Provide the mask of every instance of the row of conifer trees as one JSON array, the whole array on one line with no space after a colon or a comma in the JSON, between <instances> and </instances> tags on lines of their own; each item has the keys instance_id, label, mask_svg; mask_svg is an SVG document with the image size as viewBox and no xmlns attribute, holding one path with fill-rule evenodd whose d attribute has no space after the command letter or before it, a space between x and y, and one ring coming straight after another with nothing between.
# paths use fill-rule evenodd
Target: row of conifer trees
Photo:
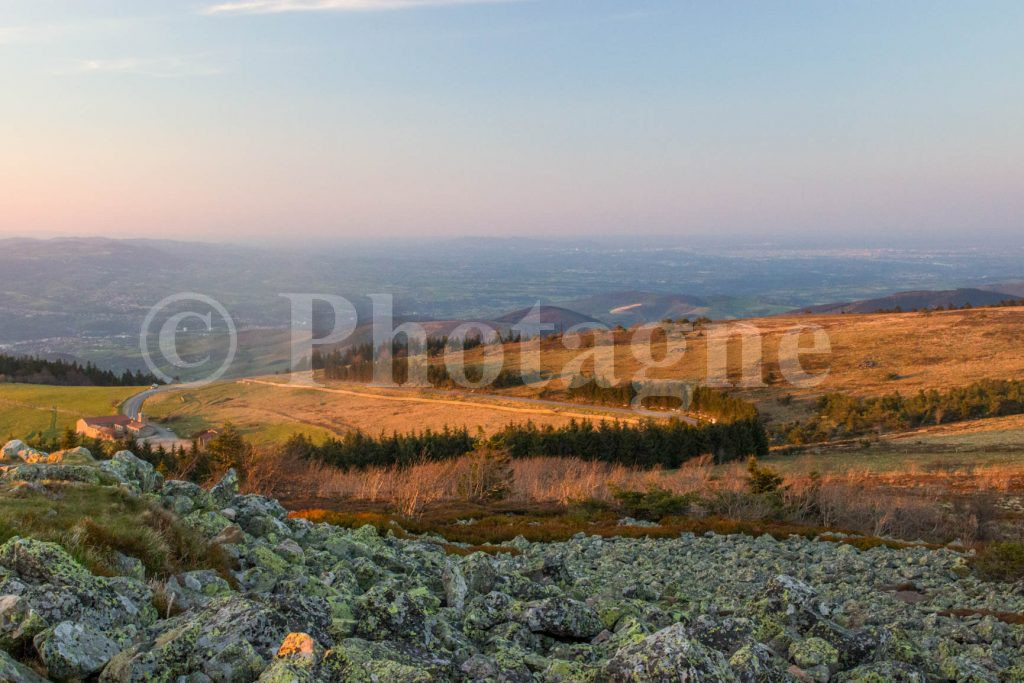
<instances>
[{"instance_id":1,"label":"row of conifer trees","mask_svg":"<svg viewBox=\"0 0 1024 683\"><path fill-rule=\"evenodd\" d=\"M539 456L572 457L642 468L664 467L675 468L696 457L710 453L718 463L765 455L768 451L768 440L762 423L756 419L745 419L726 423L693 425L678 421L645 421L641 423L573 421L563 427L539 426L533 423L511 424L492 436L473 435L465 428L373 436L357 431L316 444L307 437L297 434L287 442L285 449L288 454L314 459L345 470L379 466L407 466L421 462L449 460L481 448L502 450L515 459Z\"/></svg>"}]
</instances>

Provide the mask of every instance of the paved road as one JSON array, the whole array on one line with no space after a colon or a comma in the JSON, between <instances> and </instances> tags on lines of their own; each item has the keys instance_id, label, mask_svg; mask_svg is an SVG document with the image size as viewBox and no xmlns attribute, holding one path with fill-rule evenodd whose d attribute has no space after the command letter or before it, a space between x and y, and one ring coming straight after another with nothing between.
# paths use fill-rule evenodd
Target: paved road
<instances>
[{"instance_id":1,"label":"paved road","mask_svg":"<svg viewBox=\"0 0 1024 683\"><path fill-rule=\"evenodd\" d=\"M171 430L144 417L144 423L154 431L153 435L138 439L139 442L147 442L155 446L162 445L168 448L174 445L185 446L191 443L176 434ZM155 389L149 389L126 399L121 407L122 414L134 418L143 408L145 401L149 398L157 394L177 389L173 386L162 386Z\"/></svg>"}]
</instances>

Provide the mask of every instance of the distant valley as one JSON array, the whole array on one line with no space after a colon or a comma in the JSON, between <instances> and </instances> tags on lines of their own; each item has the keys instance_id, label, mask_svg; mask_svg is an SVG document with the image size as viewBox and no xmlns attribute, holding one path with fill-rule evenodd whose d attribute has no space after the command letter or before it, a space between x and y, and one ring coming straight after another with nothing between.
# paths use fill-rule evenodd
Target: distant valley
<instances>
[{"instance_id":1,"label":"distant valley","mask_svg":"<svg viewBox=\"0 0 1024 683\"><path fill-rule=\"evenodd\" d=\"M995 283L1006 281L1007 296L1024 291L1019 255L1003 251L821 250L663 246L559 242L485 240L290 249L150 240L74 239L0 239L0 347L9 352L90 362L116 371L144 369L137 336L148 309L166 296L186 290L207 294L225 305L240 330L240 354L232 375L286 370L290 307L282 293L309 292L347 296L364 322L370 319L369 293L393 293L396 319L422 322L432 333L445 334L463 321L480 320L510 326L535 304L546 305L545 321L566 329L585 321L628 326L665 319L708 317L716 319L772 315L793 311L837 312L919 308L965 301L984 306L1006 298ZM195 334L182 342L199 354L222 342L215 335ZM313 325L330 326L332 317L319 315Z\"/></svg>"}]
</instances>

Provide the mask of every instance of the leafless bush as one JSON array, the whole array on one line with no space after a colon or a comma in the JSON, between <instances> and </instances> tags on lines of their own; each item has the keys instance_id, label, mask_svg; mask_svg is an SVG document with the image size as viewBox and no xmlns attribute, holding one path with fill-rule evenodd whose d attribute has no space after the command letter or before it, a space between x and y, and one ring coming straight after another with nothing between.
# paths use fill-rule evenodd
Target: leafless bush
<instances>
[{"instance_id":1,"label":"leafless bush","mask_svg":"<svg viewBox=\"0 0 1024 683\"><path fill-rule=\"evenodd\" d=\"M706 500L704 504L709 513L721 518L748 521L775 519L782 514L782 499L775 495L755 495L741 491L723 490L715 493L713 497Z\"/></svg>"},{"instance_id":2,"label":"leafless bush","mask_svg":"<svg viewBox=\"0 0 1024 683\"><path fill-rule=\"evenodd\" d=\"M565 458L508 459L502 453L482 452L452 461L424 463L404 468L374 468L345 472L322 464L258 451L247 464L248 477L243 490L303 504L328 502L332 506L354 501L384 504L406 515L417 515L428 505L443 503L507 501L516 504L565 504L585 500L614 501L614 491L662 489L676 495L696 494L700 502L694 507L718 516L747 521L770 519L877 535L942 542L958 539L968 544L1007 536L1007 524L1001 519L998 490L994 468L986 468L984 480L968 491L956 491L963 486L963 471L906 471L902 473L850 471L824 476L809 474L813 461L790 468L783 487L775 494L753 495L747 491L748 476L742 464L714 465L709 458L695 460L676 470L637 470L618 465Z\"/></svg>"},{"instance_id":3,"label":"leafless bush","mask_svg":"<svg viewBox=\"0 0 1024 683\"><path fill-rule=\"evenodd\" d=\"M840 528L880 536L890 536L909 539L938 540L948 535L948 519L939 505L932 500L864 484L838 481L826 481L805 490L804 510L811 511L817 525L830 528Z\"/></svg>"}]
</instances>

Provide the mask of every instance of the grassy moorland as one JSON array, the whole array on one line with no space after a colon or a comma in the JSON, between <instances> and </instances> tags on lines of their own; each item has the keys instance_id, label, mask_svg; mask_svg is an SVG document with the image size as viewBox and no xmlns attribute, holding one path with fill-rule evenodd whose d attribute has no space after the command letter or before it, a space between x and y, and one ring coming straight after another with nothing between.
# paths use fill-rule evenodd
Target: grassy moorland
<instances>
[{"instance_id":1,"label":"grassy moorland","mask_svg":"<svg viewBox=\"0 0 1024 683\"><path fill-rule=\"evenodd\" d=\"M784 534L798 527L812 534L827 529L938 543L1020 539L1024 510L1024 415L1011 415L933 424L925 419L913 428L884 426L830 443L778 444L762 465L779 479L767 492L752 490L752 476L743 463L717 464L700 457L677 469L633 469L609 462L588 462L574 457L506 459L507 453L485 451L450 460L399 467L369 466L344 470L282 454L280 446L293 433L305 434L315 441L357 430L372 434L458 427L493 435L511 421L558 427L575 418L622 417L610 407L606 416L569 399L564 382L497 389L487 394L409 389L389 390L330 380L319 390L267 385L287 378L273 377L257 382L236 382L159 396L146 409L183 434L228 421L236 423L257 447L248 464L250 490L270 493L310 515L352 515L352 524L371 516L383 525L395 521L405 528L431 530L477 543L495 543L518 531L539 539L598 529L634 512L681 528L725 529L737 524ZM764 386L732 389L729 394L755 403L770 425L813 417L819 397L832 393L867 399L896 394L912 397L922 390L949 391L988 379L1024 378L1024 352L1020 344L1024 307L922 313L779 317L736 322L760 330ZM829 373L817 387L798 388L780 380L777 359L780 340L787 330L806 323L820 326L830 336L832 352L805 365L804 370ZM704 380L708 328L705 324L687 334L686 352L675 366L658 368L655 377ZM588 349L565 348L574 342L557 338L543 341L541 367L549 378ZM613 347L620 378L640 368L628 345L631 332L619 330ZM642 513L624 501L623 492L663 496L664 507ZM506 368L517 369L522 345L505 343ZM737 338L730 348L730 374L735 380L742 371ZM466 352L469 364L483 361L484 347ZM559 406L522 402L539 398L565 402Z\"/></svg>"},{"instance_id":2,"label":"grassy moorland","mask_svg":"<svg viewBox=\"0 0 1024 683\"><path fill-rule=\"evenodd\" d=\"M231 382L186 391L164 393L146 402L146 413L185 437L205 428L230 421L257 445L281 444L296 432L317 440L358 430L373 434L453 427L492 434L511 422L561 426L573 419L613 419L609 413L587 412L570 405L561 408L529 405L480 397L441 395L415 390L387 390L358 386L335 387L326 391L287 386L287 378L271 377L264 380ZM626 415L625 421L636 421Z\"/></svg>"},{"instance_id":3,"label":"grassy moorland","mask_svg":"<svg viewBox=\"0 0 1024 683\"><path fill-rule=\"evenodd\" d=\"M785 316L715 323L733 331L742 328L760 331L760 340L746 343L761 355L760 368L750 360L744 369L740 336L730 337L727 368L730 381L738 381L745 373L761 385L727 389L732 396L754 403L769 426L780 427L813 418L820 397L835 393L867 399L897 394L910 397L923 390L947 391L990 379L1024 378L1024 307L1007 307L900 314ZM590 354L614 355L616 379L627 382L642 368L629 344L635 333L623 329L614 333L614 346L592 348L590 338L550 338L541 343L540 364L545 383L486 390L487 397L478 392L389 391L318 377L328 390L314 391L237 382L157 397L147 404L147 411L184 435L227 421L235 422L257 443L278 443L297 431L316 438L357 429L373 433L453 426L492 433L509 422L532 421L536 423L559 425L574 417L606 417L622 406L610 406L605 416L585 408L566 389L569 377L593 371L593 362L571 363ZM818 326L829 336L831 353L802 356L803 370L824 378L813 387L795 387L783 378L778 365L779 344L787 332L805 324ZM704 324L686 334L685 343L674 343L675 350L685 350L676 361L650 370L651 378L707 382L710 328ZM507 343L501 347L505 368L516 374L532 352L529 344ZM495 347L477 347L464 354L468 366L479 365ZM567 403L561 407L524 404L517 399L543 399ZM667 346L656 341L653 354L657 359ZM274 376L266 381L286 383L288 378ZM800 338L805 345L811 341L807 333ZM431 364L443 363L442 357L434 357Z\"/></svg>"},{"instance_id":4,"label":"grassy moorland","mask_svg":"<svg viewBox=\"0 0 1024 683\"><path fill-rule=\"evenodd\" d=\"M53 408L57 410L56 429L57 433L73 425L80 417L116 414L121 403L127 398L142 391L144 387L71 387L19 384L0 384L0 438L6 441L8 434L25 439L46 433L49 437Z\"/></svg>"},{"instance_id":5,"label":"grassy moorland","mask_svg":"<svg viewBox=\"0 0 1024 683\"><path fill-rule=\"evenodd\" d=\"M945 390L989 379L1016 379L1024 376L1024 306L979 309L912 313L781 316L712 323L737 332L728 342L728 377L735 382L745 375L761 380L762 386L738 387L734 394L757 404L763 416L772 421L787 421L808 416L816 399L826 393L839 392L864 398L899 392L906 395L929 389ZM831 352L823 355L807 354L801 360L804 371L824 377L815 387L794 387L781 376L778 362L780 343L790 329L814 325L828 334ZM705 382L708 376L709 325L700 325L685 335L685 343L677 343L678 361L649 370L650 377ZM541 372L554 377L589 349L585 339L582 349L567 348L562 339L554 338L542 343ZM631 331L614 332L614 365L618 379L631 379L642 367L630 348ZM760 333L760 344L753 342L751 348L760 352L760 373L753 361L743 365L739 329ZM518 369L523 358L522 344L505 345L505 368ZM478 348L466 353L466 364L481 362L486 349ZM506 393L529 395L537 389L529 386L510 389ZM549 387L556 396L565 386L556 381ZM801 335L801 344L808 347L813 340L808 333ZM655 359L666 347L655 343Z\"/></svg>"}]
</instances>

